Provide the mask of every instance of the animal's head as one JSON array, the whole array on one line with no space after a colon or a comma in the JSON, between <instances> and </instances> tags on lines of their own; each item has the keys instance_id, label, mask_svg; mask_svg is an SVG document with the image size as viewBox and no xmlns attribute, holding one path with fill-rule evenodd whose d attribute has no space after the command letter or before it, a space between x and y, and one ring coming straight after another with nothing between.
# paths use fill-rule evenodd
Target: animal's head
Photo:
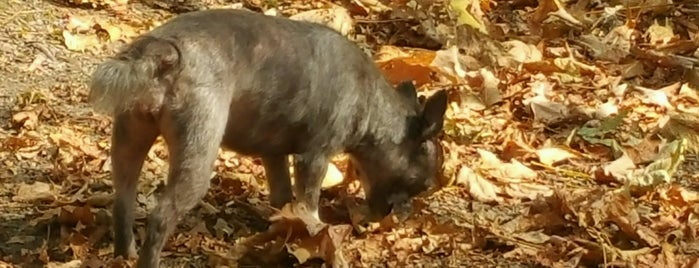
<instances>
[{"instance_id":1,"label":"animal's head","mask_svg":"<svg viewBox=\"0 0 699 268\"><path fill-rule=\"evenodd\" d=\"M395 120L408 120L405 129L395 129L395 131L404 131L401 140L382 140L373 145L361 154L360 158L354 158L355 166L360 174L360 179L366 195L366 200L370 210L369 220L375 221L389 214L394 207L403 206L414 197L428 190L434 186L441 169L443 158L441 146L437 138L443 127L443 122L447 104L447 91L439 91L427 98L418 99L416 90L412 82L403 82L397 86L398 93L408 105L411 116Z\"/></svg>"}]
</instances>

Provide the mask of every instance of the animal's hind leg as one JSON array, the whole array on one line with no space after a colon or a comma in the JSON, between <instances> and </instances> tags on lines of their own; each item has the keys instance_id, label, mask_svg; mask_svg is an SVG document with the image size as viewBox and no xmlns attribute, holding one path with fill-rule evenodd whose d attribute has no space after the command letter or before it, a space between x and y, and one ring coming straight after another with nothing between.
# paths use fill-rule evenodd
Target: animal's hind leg
<instances>
[{"instance_id":1,"label":"animal's hind leg","mask_svg":"<svg viewBox=\"0 0 699 268\"><path fill-rule=\"evenodd\" d=\"M167 185L158 200L158 204L148 218L147 235L139 258L137 267L158 267L160 254L166 240L175 228L181 217L194 207L205 195L209 187L212 169L225 129L228 112L228 104L221 100L226 98L212 98L211 92L218 90L206 88L188 90L187 96L181 96L187 101L175 110L164 110L160 127L167 143L170 154L170 166Z\"/></svg>"},{"instance_id":2,"label":"animal's hind leg","mask_svg":"<svg viewBox=\"0 0 699 268\"><path fill-rule=\"evenodd\" d=\"M115 190L115 197L113 207L114 251L115 257L120 256L127 258L136 257L136 250L132 227L133 225L138 179L146 156L154 141L159 134L158 128L155 122L151 119L143 117L135 113L126 112L115 116L113 126L111 153L113 186Z\"/></svg>"}]
</instances>

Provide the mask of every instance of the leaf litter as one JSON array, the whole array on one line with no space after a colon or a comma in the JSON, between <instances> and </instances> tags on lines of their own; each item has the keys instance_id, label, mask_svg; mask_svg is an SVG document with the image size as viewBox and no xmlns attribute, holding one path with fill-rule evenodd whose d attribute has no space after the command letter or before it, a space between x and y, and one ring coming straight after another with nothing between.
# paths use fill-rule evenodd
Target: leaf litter
<instances>
[{"instance_id":1,"label":"leaf litter","mask_svg":"<svg viewBox=\"0 0 699 268\"><path fill-rule=\"evenodd\" d=\"M376 265L420 267L499 266L574 267L578 266L693 267L699 264L699 162L696 156L699 140L699 71L699 21L693 16L699 9L692 1L639 2L633 5L604 3L549 1L366 1L307 3L300 1L250 1L242 5L211 1L188 0L204 7L253 8L272 16L284 16L326 24L366 48L391 83L413 80L423 96L443 87L451 92L443 142L445 159L438 190L413 201L412 206L377 223L363 223L362 191L346 158L335 158L324 178L321 216L328 224L318 225L300 208L289 205L278 211L268 206L263 168L258 160L222 151L211 179L212 188L199 206L186 216L164 250L165 264L176 267L188 262L199 266L294 265L305 267L369 267ZM134 261L111 259L110 210L112 191L108 171L110 120L91 113L85 103L85 74L65 68L87 69L134 37L149 30L175 14L131 1L73 0L33 22L22 8L45 9L55 7L47 3L31 3L26 7L13 0L4 5L17 14L0 16L12 37L31 42L40 34L47 42L34 52L14 40L1 49L0 60L14 54L23 68L3 66L7 85L28 84L10 93L15 102L3 102L4 122L0 131L0 185L0 240L9 242L0 246L0 267L40 266L55 267L129 267ZM153 205L167 167L167 152L161 138L150 151L139 186L136 239L143 242L146 213ZM84 62L79 68L69 58Z\"/></svg>"}]
</instances>

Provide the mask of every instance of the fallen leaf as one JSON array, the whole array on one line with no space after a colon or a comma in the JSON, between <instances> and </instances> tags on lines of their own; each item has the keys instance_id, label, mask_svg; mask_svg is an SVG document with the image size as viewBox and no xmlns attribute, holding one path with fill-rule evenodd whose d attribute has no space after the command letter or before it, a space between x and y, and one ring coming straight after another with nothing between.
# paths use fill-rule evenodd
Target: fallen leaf
<instances>
[{"instance_id":1,"label":"fallen leaf","mask_svg":"<svg viewBox=\"0 0 699 268\"><path fill-rule=\"evenodd\" d=\"M480 0L450 0L449 5L452 11L456 13L457 18L456 25L468 25L481 32L485 34L489 34L488 33L484 25L482 16L484 15L480 8Z\"/></svg>"},{"instance_id":2,"label":"fallen leaf","mask_svg":"<svg viewBox=\"0 0 699 268\"><path fill-rule=\"evenodd\" d=\"M618 114L619 111L616 103L614 100L610 100L598 106L595 112L595 117L598 119L602 119Z\"/></svg>"},{"instance_id":3,"label":"fallen leaf","mask_svg":"<svg viewBox=\"0 0 699 268\"><path fill-rule=\"evenodd\" d=\"M83 260L74 260L67 262L63 263L57 262L50 262L46 264L46 267L49 268L77 268L82 267L83 262L81 261Z\"/></svg>"},{"instance_id":4,"label":"fallen leaf","mask_svg":"<svg viewBox=\"0 0 699 268\"><path fill-rule=\"evenodd\" d=\"M39 53L32 62L26 69L27 72L32 72L38 68L45 62L47 58L45 54L43 53Z\"/></svg>"},{"instance_id":5,"label":"fallen leaf","mask_svg":"<svg viewBox=\"0 0 699 268\"><path fill-rule=\"evenodd\" d=\"M343 182L344 178L344 177L341 171L332 163L328 163L328 167L321 186L324 190L325 189L335 186Z\"/></svg>"},{"instance_id":6,"label":"fallen leaf","mask_svg":"<svg viewBox=\"0 0 699 268\"><path fill-rule=\"evenodd\" d=\"M462 166L462 167L457 176L457 183L463 184L471 196L476 200L483 202L493 202L491 201L501 202L502 198L497 195L501 192L498 186L486 179L475 173L473 170L466 166Z\"/></svg>"},{"instance_id":7,"label":"fallen leaf","mask_svg":"<svg viewBox=\"0 0 699 268\"><path fill-rule=\"evenodd\" d=\"M603 169L606 175L610 175L618 181L624 181L627 175L628 174L633 171L636 167L634 163L631 159L627 154L624 154L619 158L606 165L605 165Z\"/></svg>"},{"instance_id":8,"label":"fallen leaf","mask_svg":"<svg viewBox=\"0 0 699 268\"><path fill-rule=\"evenodd\" d=\"M434 56L432 60L429 65L433 68L440 73L445 76L453 82L459 82L463 80L466 75L465 65L463 66L458 46L450 46L452 47L435 52Z\"/></svg>"},{"instance_id":9,"label":"fallen leaf","mask_svg":"<svg viewBox=\"0 0 699 268\"><path fill-rule=\"evenodd\" d=\"M660 106L665 108L672 109L673 106L670 103L666 92L660 89L656 90L646 88L639 86L634 87L644 95L642 99L644 103L652 104Z\"/></svg>"},{"instance_id":10,"label":"fallen leaf","mask_svg":"<svg viewBox=\"0 0 699 268\"><path fill-rule=\"evenodd\" d=\"M293 221L300 220L305 226L308 232L312 236L314 236L322 230L326 228L328 225L322 222L315 213L310 211L303 203L299 202L292 202L286 204L279 212L271 216L269 219L271 222L280 221Z\"/></svg>"},{"instance_id":11,"label":"fallen leaf","mask_svg":"<svg viewBox=\"0 0 699 268\"><path fill-rule=\"evenodd\" d=\"M667 26L663 26L658 24L657 20L654 20L653 24L648 27L645 34L649 39L650 43L656 45L662 45L666 44L675 39L675 35L672 28Z\"/></svg>"},{"instance_id":12,"label":"fallen leaf","mask_svg":"<svg viewBox=\"0 0 699 268\"><path fill-rule=\"evenodd\" d=\"M35 182L32 184L21 184L15 195L12 198L13 201L20 202L27 202L29 203L34 202L51 201L55 201L57 197L54 191L59 192L53 189L52 185L42 182Z\"/></svg>"},{"instance_id":13,"label":"fallen leaf","mask_svg":"<svg viewBox=\"0 0 699 268\"><path fill-rule=\"evenodd\" d=\"M507 51L513 58L515 60L520 63L535 62L541 61L543 58L541 51L535 46L531 44L528 44L518 40L511 40L509 41L502 42L502 44Z\"/></svg>"},{"instance_id":14,"label":"fallen leaf","mask_svg":"<svg viewBox=\"0 0 699 268\"><path fill-rule=\"evenodd\" d=\"M337 31L343 35L346 36L354 31L354 22L347 9L341 6L333 4L331 7L327 8L304 11L296 14L289 17L289 19L306 21L323 24Z\"/></svg>"},{"instance_id":15,"label":"fallen leaf","mask_svg":"<svg viewBox=\"0 0 699 268\"><path fill-rule=\"evenodd\" d=\"M395 85L405 81L414 81L415 88L418 88L422 85L431 82L434 71L430 65L435 56L433 51L421 49L411 49L409 50L393 46L382 46L376 54L376 63L388 81Z\"/></svg>"},{"instance_id":16,"label":"fallen leaf","mask_svg":"<svg viewBox=\"0 0 699 268\"><path fill-rule=\"evenodd\" d=\"M538 184L532 183L518 182L520 183L510 183L506 184L503 190L503 194L505 194L513 198L517 199L521 199L536 200L541 197L549 197L553 194L553 190L549 186L545 185Z\"/></svg>"},{"instance_id":17,"label":"fallen leaf","mask_svg":"<svg viewBox=\"0 0 699 268\"><path fill-rule=\"evenodd\" d=\"M483 78L483 88L481 92L481 98L486 106L489 107L493 105L502 101L502 95L499 88L500 80L490 71L485 69L481 69L479 73Z\"/></svg>"},{"instance_id":18,"label":"fallen leaf","mask_svg":"<svg viewBox=\"0 0 699 268\"><path fill-rule=\"evenodd\" d=\"M98 27L96 27L98 31L104 31L108 37L109 41L112 42L119 40L122 36L122 32L120 28L105 21L101 21L95 25Z\"/></svg>"},{"instance_id":19,"label":"fallen leaf","mask_svg":"<svg viewBox=\"0 0 699 268\"><path fill-rule=\"evenodd\" d=\"M89 243L87 237L77 232L72 232L68 240L69 246L72 251L74 259L84 259L88 255L89 251Z\"/></svg>"},{"instance_id":20,"label":"fallen leaf","mask_svg":"<svg viewBox=\"0 0 699 268\"><path fill-rule=\"evenodd\" d=\"M571 150L557 147L550 147L548 148L543 148L536 150L536 154L538 157L540 162L546 165L551 166L556 163L568 159L573 158L577 158L577 154Z\"/></svg>"},{"instance_id":21,"label":"fallen leaf","mask_svg":"<svg viewBox=\"0 0 699 268\"><path fill-rule=\"evenodd\" d=\"M546 96L548 92L552 92L553 85L543 77L537 77L531 86L531 90L535 95L522 101L523 104L529 106L534 116L535 120L548 124L554 123L568 117L569 113L569 109L564 104L552 101Z\"/></svg>"},{"instance_id":22,"label":"fallen leaf","mask_svg":"<svg viewBox=\"0 0 699 268\"><path fill-rule=\"evenodd\" d=\"M79 33L84 33L92 29L92 28L94 24L94 18L91 16L86 16L72 15L73 14L69 15L67 20L66 27L67 30L72 31Z\"/></svg>"},{"instance_id":23,"label":"fallen leaf","mask_svg":"<svg viewBox=\"0 0 699 268\"><path fill-rule=\"evenodd\" d=\"M99 44L97 37L93 35L75 35L64 29L62 35L64 39L64 43L69 50L82 52L89 48L90 48Z\"/></svg>"},{"instance_id":24,"label":"fallen leaf","mask_svg":"<svg viewBox=\"0 0 699 268\"><path fill-rule=\"evenodd\" d=\"M517 183L523 181L523 180L534 179L538 176L536 172L527 167L517 160L513 159L508 163L502 162L494 153L481 149L476 149L481 158L482 164L480 168L486 171L490 175L505 183Z\"/></svg>"},{"instance_id":25,"label":"fallen leaf","mask_svg":"<svg viewBox=\"0 0 699 268\"><path fill-rule=\"evenodd\" d=\"M353 3L355 3L367 11L371 10L371 11L375 12L380 13L387 11L388 11L392 8L390 8L379 1L377 0L352 0Z\"/></svg>"},{"instance_id":26,"label":"fallen leaf","mask_svg":"<svg viewBox=\"0 0 699 268\"><path fill-rule=\"evenodd\" d=\"M12 116L12 119L13 123L27 129L35 129L38 123L38 115L36 111L24 111L16 113Z\"/></svg>"}]
</instances>

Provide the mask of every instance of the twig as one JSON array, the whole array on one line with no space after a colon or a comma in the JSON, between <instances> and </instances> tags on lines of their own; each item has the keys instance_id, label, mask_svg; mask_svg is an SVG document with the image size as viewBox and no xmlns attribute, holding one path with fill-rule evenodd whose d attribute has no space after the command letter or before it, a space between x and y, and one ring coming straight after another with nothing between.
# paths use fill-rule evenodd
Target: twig
<instances>
[{"instance_id":1,"label":"twig","mask_svg":"<svg viewBox=\"0 0 699 268\"><path fill-rule=\"evenodd\" d=\"M548 165L534 161L533 161L529 163L535 166L543 168L547 170L553 171L558 173L562 173L563 175L576 178L577 177L587 179L589 180L593 178L588 174L572 170L568 170L555 167L552 167Z\"/></svg>"},{"instance_id":2,"label":"twig","mask_svg":"<svg viewBox=\"0 0 699 268\"><path fill-rule=\"evenodd\" d=\"M624 7L619 10L620 11L631 10L649 8L664 7L669 6L678 5L673 3L674 4L666 4L646 5L640 5L628 7ZM586 14L594 14L603 13L606 11L602 10L596 10L592 11L586 12Z\"/></svg>"},{"instance_id":3,"label":"twig","mask_svg":"<svg viewBox=\"0 0 699 268\"><path fill-rule=\"evenodd\" d=\"M4 27L4 26L12 21L18 17L19 15L28 14L41 12L43 10L26 10L24 11L20 11L13 14L8 18L4 21L0 22L0 27Z\"/></svg>"}]
</instances>

